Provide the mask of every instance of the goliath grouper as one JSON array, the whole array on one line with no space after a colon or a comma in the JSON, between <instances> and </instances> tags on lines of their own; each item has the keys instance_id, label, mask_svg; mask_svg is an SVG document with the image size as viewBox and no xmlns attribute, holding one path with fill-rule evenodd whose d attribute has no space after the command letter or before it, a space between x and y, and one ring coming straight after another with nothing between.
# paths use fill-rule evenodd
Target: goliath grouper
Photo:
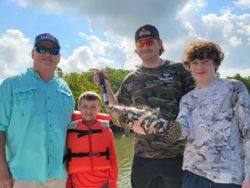
<instances>
[{"instance_id":1,"label":"goliath grouper","mask_svg":"<svg viewBox=\"0 0 250 188\"><path fill-rule=\"evenodd\" d=\"M104 102L108 112L111 117L114 124L125 129L128 128L132 129L133 123L138 120L140 124L146 134L154 134L158 136L166 142L171 144L176 142L177 140L181 135L181 127L179 123L175 121L170 121L163 119L158 116L157 110L153 110L141 109L132 107L128 107L119 105L110 105L108 99L107 91L106 90L105 79L109 79L104 76L103 72L99 72L99 79L100 83L99 84L104 97Z\"/></svg>"},{"instance_id":2,"label":"goliath grouper","mask_svg":"<svg viewBox=\"0 0 250 188\"><path fill-rule=\"evenodd\" d=\"M144 130L146 134L155 134L164 140L164 142L172 144L176 142L177 140L181 135L181 126L178 122L174 121L169 121L165 119L159 118L157 111L155 111L144 109L140 109L132 107L129 107L117 105L114 105L110 106L106 106L109 114L111 117L114 124L120 127L125 128L130 127L128 128L132 129L133 123L138 120L141 126Z\"/></svg>"}]
</instances>

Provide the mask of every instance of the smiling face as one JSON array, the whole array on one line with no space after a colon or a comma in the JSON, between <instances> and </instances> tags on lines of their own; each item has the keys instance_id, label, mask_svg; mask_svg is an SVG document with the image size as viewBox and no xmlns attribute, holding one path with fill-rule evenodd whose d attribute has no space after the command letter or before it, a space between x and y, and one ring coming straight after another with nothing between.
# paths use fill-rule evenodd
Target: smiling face
<instances>
[{"instance_id":1,"label":"smiling face","mask_svg":"<svg viewBox=\"0 0 250 188\"><path fill-rule=\"evenodd\" d=\"M46 51L46 53L39 53L36 49L36 47L33 47L32 52L32 57L34 62L33 66L33 70L39 74L39 75L48 74L53 75L60 60L60 53L56 55L53 55L49 53L49 50ZM38 47L40 46L48 48L56 48L55 44L45 41L40 43L36 46Z\"/></svg>"},{"instance_id":2,"label":"smiling face","mask_svg":"<svg viewBox=\"0 0 250 188\"><path fill-rule=\"evenodd\" d=\"M96 115L101 111L101 107L100 102L97 98L97 100L92 100L82 99L79 104L78 109L81 113L83 121L88 125L92 125L95 121L96 119Z\"/></svg>"},{"instance_id":3,"label":"smiling face","mask_svg":"<svg viewBox=\"0 0 250 188\"><path fill-rule=\"evenodd\" d=\"M216 78L216 70L217 68L214 63L213 60L209 59L199 59L197 58L192 61L191 61L189 65L189 69L192 75L196 81L198 87L203 87L208 85L212 83Z\"/></svg>"},{"instance_id":4,"label":"smiling face","mask_svg":"<svg viewBox=\"0 0 250 188\"><path fill-rule=\"evenodd\" d=\"M143 38L138 41L136 41L136 44L144 44L142 45L136 45L136 52L138 55L142 60L145 65L149 65L153 62L155 62L158 58L159 60L159 52L162 47L162 43L160 39L148 38ZM149 35L151 34L149 31L143 30L139 33L139 36L145 35ZM146 41L146 40L150 40L151 41Z\"/></svg>"},{"instance_id":5,"label":"smiling face","mask_svg":"<svg viewBox=\"0 0 250 188\"><path fill-rule=\"evenodd\" d=\"M195 79L198 87L203 87L208 85L212 83L216 78L216 72L221 64L224 58L224 54L218 44L212 41L202 39L199 39L192 41L187 47L184 52L183 57L183 62L185 65L190 71L192 75Z\"/></svg>"}]
</instances>

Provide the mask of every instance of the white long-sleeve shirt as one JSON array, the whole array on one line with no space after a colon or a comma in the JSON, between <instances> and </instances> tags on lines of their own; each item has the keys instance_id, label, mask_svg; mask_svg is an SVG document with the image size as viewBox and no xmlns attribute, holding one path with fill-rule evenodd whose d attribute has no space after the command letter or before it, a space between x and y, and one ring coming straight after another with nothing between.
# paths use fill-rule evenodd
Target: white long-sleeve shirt
<instances>
[{"instance_id":1,"label":"white long-sleeve shirt","mask_svg":"<svg viewBox=\"0 0 250 188\"><path fill-rule=\"evenodd\" d=\"M250 181L250 99L248 91L242 82L234 80L220 79L216 79L212 84L207 87L199 89L194 89L183 97L180 104L180 111L177 120L182 126L182 138L187 137L187 143L184 154L183 170L187 170L199 175L207 178L217 183L227 183L242 184L243 179Z\"/></svg>"}]
</instances>

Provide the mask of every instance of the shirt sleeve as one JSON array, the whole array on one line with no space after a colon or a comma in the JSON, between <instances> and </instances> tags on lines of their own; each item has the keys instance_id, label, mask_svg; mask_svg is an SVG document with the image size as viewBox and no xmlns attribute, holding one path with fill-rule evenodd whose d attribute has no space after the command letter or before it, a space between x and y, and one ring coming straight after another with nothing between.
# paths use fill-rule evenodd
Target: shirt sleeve
<instances>
[{"instance_id":1,"label":"shirt sleeve","mask_svg":"<svg viewBox=\"0 0 250 188\"><path fill-rule=\"evenodd\" d=\"M128 90L126 86L127 86L128 78L126 78L122 83L120 87L116 93L115 96L117 98L118 102L124 105L130 106L132 104L131 97Z\"/></svg>"},{"instance_id":2,"label":"shirt sleeve","mask_svg":"<svg viewBox=\"0 0 250 188\"><path fill-rule=\"evenodd\" d=\"M111 129L109 129L110 133L109 136L110 134L109 138L110 142L110 164L111 162L110 178L108 184L109 184L108 187L111 188L117 188L118 186L117 187L118 175L118 162L116 152L114 141L114 136Z\"/></svg>"},{"instance_id":3,"label":"shirt sleeve","mask_svg":"<svg viewBox=\"0 0 250 188\"><path fill-rule=\"evenodd\" d=\"M188 119L190 118L190 114L189 107L187 100L187 97L183 96L180 102L180 110L177 117L176 121L181 125L181 135L178 140L182 140L186 138L188 136L189 130L189 123Z\"/></svg>"},{"instance_id":4,"label":"shirt sleeve","mask_svg":"<svg viewBox=\"0 0 250 188\"><path fill-rule=\"evenodd\" d=\"M243 141L244 161L244 171L245 179L246 181L250 181L250 133L250 97L248 92L245 86L242 82L237 81L235 92L234 103L234 112L239 123L239 127L241 132Z\"/></svg>"},{"instance_id":5,"label":"shirt sleeve","mask_svg":"<svg viewBox=\"0 0 250 188\"><path fill-rule=\"evenodd\" d=\"M12 96L12 90L11 85L9 81L5 80L0 86L0 99L1 97L0 104L0 131L1 131L5 132L9 124L12 110L12 105L13 101Z\"/></svg>"},{"instance_id":6,"label":"shirt sleeve","mask_svg":"<svg viewBox=\"0 0 250 188\"><path fill-rule=\"evenodd\" d=\"M190 75L190 71L189 73L186 68L182 65L183 69L182 74L181 72L182 78L182 95L184 95L188 93L190 91L195 88L195 81L191 74Z\"/></svg>"}]
</instances>

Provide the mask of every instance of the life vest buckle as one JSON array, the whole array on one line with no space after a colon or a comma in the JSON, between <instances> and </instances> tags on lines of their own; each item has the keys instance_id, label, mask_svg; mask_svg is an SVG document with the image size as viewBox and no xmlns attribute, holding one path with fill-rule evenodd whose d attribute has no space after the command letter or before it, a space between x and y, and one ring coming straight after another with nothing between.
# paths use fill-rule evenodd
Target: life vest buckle
<instances>
[{"instance_id":1,"label":"life vest buckle","mask_svg":"<svg viewBox=\"0 0 250 188\"><path fill-rule=\"evenodd\" d=\"M101 156L100 153L101 152L93 153L89 152L88 155L89 153L89 157L97 156L97 157Z\"/></svg>"}]
</instances>

